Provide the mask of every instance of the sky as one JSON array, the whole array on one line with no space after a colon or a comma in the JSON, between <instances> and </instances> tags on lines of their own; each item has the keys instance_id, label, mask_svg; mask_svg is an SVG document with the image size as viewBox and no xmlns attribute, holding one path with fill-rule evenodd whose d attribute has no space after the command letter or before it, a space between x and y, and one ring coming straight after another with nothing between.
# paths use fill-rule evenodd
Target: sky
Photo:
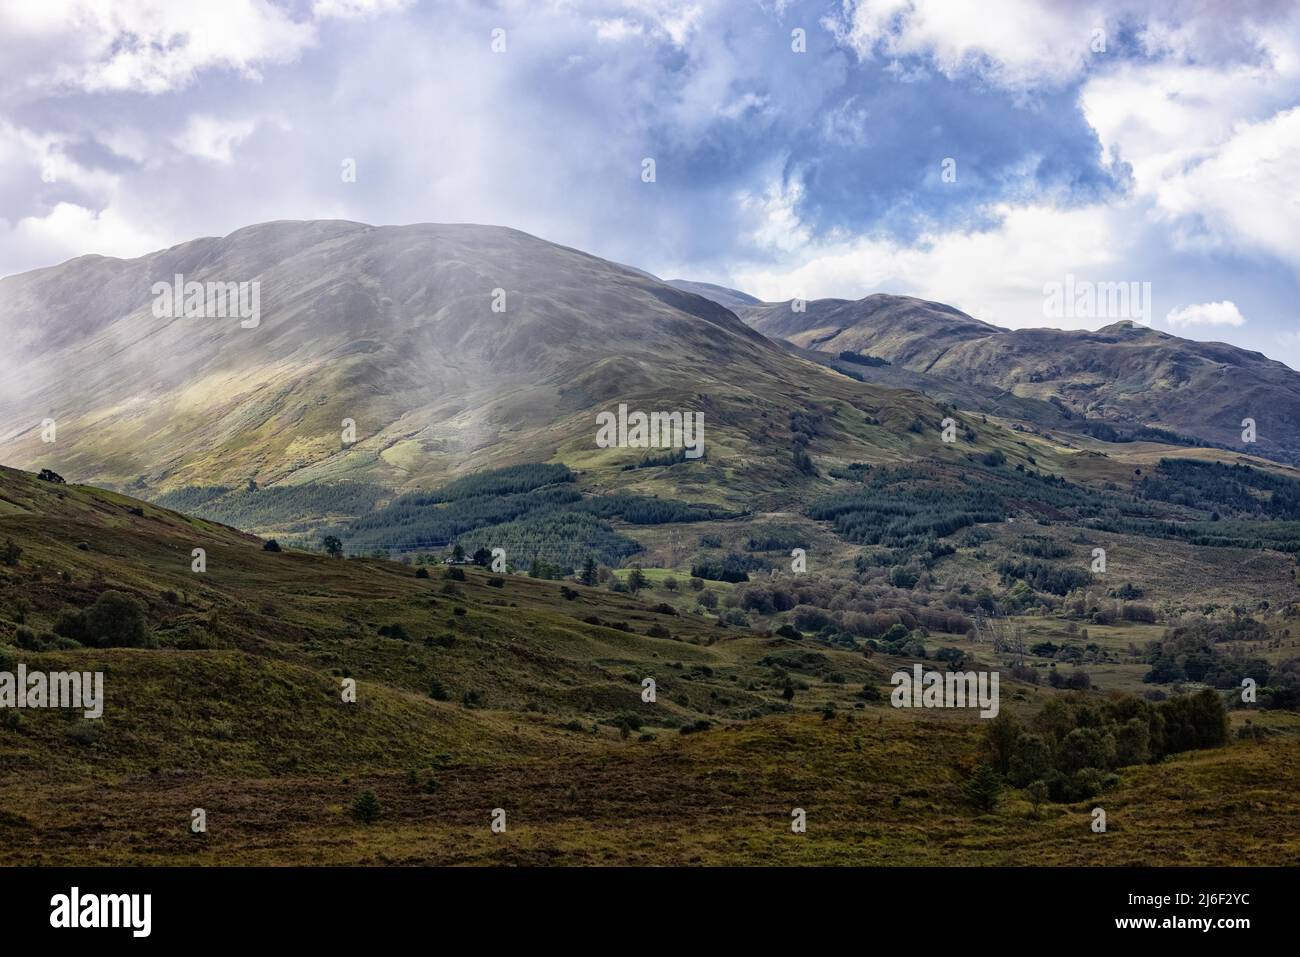
<instances>
[{"instance_id":1,"label":"sky","mask_svg":"<svg viewBox=\"0 0 1300 957\"><path fill-rule=\"evenodd\" d=\"M1190 338L1230 342L1300 366L1300 3L1143 0L445 0L189 0L0 0L0 276L54 264L87 253L126 257L273 219L344 218L368 223L471 222L510 226L666 277L718 282L770 300L895 293L940 300L997 325L1096 328L1126 317ZM1101 308L1052 311L1048 289L1062 284L1149 283L1149 309L1128 316Z\"/></svg>"}]
</instances>

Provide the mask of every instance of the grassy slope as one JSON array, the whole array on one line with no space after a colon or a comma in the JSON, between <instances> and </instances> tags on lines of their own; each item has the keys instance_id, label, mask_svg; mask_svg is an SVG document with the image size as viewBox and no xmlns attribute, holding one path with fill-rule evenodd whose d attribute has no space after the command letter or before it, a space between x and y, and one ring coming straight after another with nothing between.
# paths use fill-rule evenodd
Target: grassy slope
<instances>
[{"instance_id":1,"label":"grassy slope","mask_svg":"<svg viewBox=\"0 0 1300 957\"><path fill-rule=\"evenodd\" d=\"M881 686L899 663L660 614L625 596L577 587L577 600L562 599L558 583L511 577L498 590L476 569L449 595L438 571L426 581L402 565L263 552L254 538L90 488L53 486L0 469L0 538L12 536L25 550L19 567L0 569L0 658L50 670L73 667L106 671L106 715L88 737L78 714L25 711L18 726L0 725L0 862L289 863L965 863L1295 862L1300 740L1293 732L1123 772L1121 785L1098 800L1112 817L1110 834L1091 834L1087 807L1052 806L1037 820L1014 794L992 815L978 815L960 802L959 783L978 760L978 721L967 714L916 715L854 698L864 682ZM87 603L104 586L129 590L147 602L159 648L31 652L10 648L20 615L34 632L46 631L59 608ZM791 708L765 655L818 655L791 673L800 689ZM365 788L377 792L384 813L374 825L357 824L348 814L352 800ZM1051 692L1006 684L1003 705L1031 710ZM642 717L649 739L620 737L610 720L632 712ZM361 700L345 706L337 691L342 673L358 678ZM208 810L209 835L188 834L190 808ZM809 811L809 833L791 834L788 814L796 805ZM379 638L377 625L401 622L415 642ZM492 835L487 818L494 806L508 809L508 833ZM660 702L642 704L638 681L656 676ZM449 688L451 702L432 701L425 692L434 675ZM192 547L208 550L207 575L188 571ZM587 616L631 624L632 633L586 624ZM458 702L467 688L481 693L485 707L467 709ZM676 726L707 719L713 729L683 736ZM656 622L672 632L672 640L644 635ZM828 701L839 707L830 721L818 713Z\"/></svg>"}]
</instances>

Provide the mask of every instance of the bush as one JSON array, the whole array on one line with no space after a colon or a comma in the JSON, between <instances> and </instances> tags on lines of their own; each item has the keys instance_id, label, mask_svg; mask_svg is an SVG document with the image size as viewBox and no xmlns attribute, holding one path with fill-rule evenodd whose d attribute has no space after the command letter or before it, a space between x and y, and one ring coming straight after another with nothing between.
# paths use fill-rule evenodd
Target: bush
<instances>
[{"instance_id":1,"label":"bush","mask_svg":"<svg viewBox=\"0 0 1300 957\"><path fill-rule=\"evenodd\" d=\"M86 641L86 630L85 613L74 609L68 609L61 612L53 627L55 634L82 642Z\"/></svg>"},{"instance_id":2,"label":"bush","mask_svg":"<svg viewBox=\"0 0 1300 957\"><path fill-rule=\"evenodd\" d=\"M1009 760L1008 778L1013 785L1022 787L1049 774L1052 769L1052 751L1047 742L1038 734L1025 734L1017 740Z\"/></svg>"},{"instance_id":3,"label":"bush","mask_svg":"<svg viewBox=\"0 0 1300 957\"><path fill-rule=\"evenodd\" d=\"M1115 763L1120 766L1146 763L1150 759L1150 725L1135 716L1119 728L1115 735Z\"/></svg>"},{"instance_id":4,"label":"bush","mask_svg":"<svg viewBox=\"0 0 1300 957\"><path fill-rule=\"evenodd\" d=\"M1160 713L1164 718L1164 744L1166 753L1214 747L1224 744L1228 741L1228 721L1226 709L1218 693L1211 689L1204 689L1194 695L1172 698L1160 705Z\"/></svg>"},{"instance_id":5,"label":"bush","mask_svg":"<svg viewBox=\"0 0 1300 957\"><path fill-rule=\"evenodd\" d=\"M1061 742L1059 763L1063 771L1072 772L1090 768L1106 768L1112 766L1116 756L1116 743L1114 737L1096 728L1086 727L1077 727L1069 732Z\"/></svg>"},{"instance_id":6,"label":"bush","mask_svg":"<svg viewBox=\"0 0 1300 957\"><path fill-rule=\"evenodd\" d=\"M964 798L976 808L986 812L992 811L996 807L1002 788L1002 782L995 769L990 765L985 764L980 766L972 777L963 784L962 791Z\"/></svg>"},{"instance_id":7,"label":"bush","mask_svg":"<svg viewBox=\"0 0 1300 957\"><path fill-rule=\"evenodd\" d=\"M1049 798L1049 792L1047 784L1042 780L1035 780L1028 785L1026 789L1026 793L1033 806L1033 815L1037 818L1041 805Z\"/></svg>"},{"instance_id":8,"label":"bush","mask_svg":"<svg viewBox=\"0 0 1300 957\"><path fill-rule=\"evenodd\" d=\"M966 653L960 649L953 647L943 647L938 650L934 656L936 660L943 662L953 670L960 670L966 661Z\"/></svg>"},{"instance_id":9,"label":"bush","mask_svg":"<svg viewBox=\"0 0 1300 957\"><path fill-rule=\"evenodd\" d=\"M272 538L265 541L262 547L264 551L277 553L281 551L281 548L276 540Z\"/></svg>"},{"instance_id":10,"label":"bush","mask_svg":"<svg viewBox=\"0 0 1300 957\"><path fill-rule=\"evenodd\" d=\"M376 820L380 815L380 805L377 797L373 791L368 790L357 796L352 805L352 816L359 822L369 824Z\"/></svg>"},{"instance_id":11,"label":"bush","mask_svg":"<svg viewBox=\"0 0 1300 957\"><path fill-rule=\"evenodd\" d=\"M7 538L3 547L0 547L0 562L7 566L16 566L23 552L22 548L15 543L12 538Z\"/></svg>"},{"instance_id":12,"label":"bush","mask_svg":"<svg viewBox=\"0 0 1300 957\"><path fill-rule=\"evenodd\" d=\"M1018 664L1013 666L1008 670L1012 678L1019 681L1030 684L1037 685L1039 681L1039 674L1033 667L1023 664Z\"/></svg>"},{"instance_id":13,"label":"bush","mask_svg":"<svg viewBox=\"0 0 1300 957\"><path fill-rule=\"evenodd\" d=\"M147 639L145 606L134 597L114 590L107 590L101 594L94 604L84 614L84 642L97 647L143 647Z\"/></svg>"},{"instance_id":14,"label":"bush","mask_svg":"<svg viewBox=\"0 0 1300 957\"><path fill-rule=\"evenodd\" d=\"M1070 774L1055 772L1047 779L1048 792L1053 801L1069 803L1087 800L1102 792L1104 783L1102 772L1094 768L1082 768Z\"/></svg>"}]
</instances>

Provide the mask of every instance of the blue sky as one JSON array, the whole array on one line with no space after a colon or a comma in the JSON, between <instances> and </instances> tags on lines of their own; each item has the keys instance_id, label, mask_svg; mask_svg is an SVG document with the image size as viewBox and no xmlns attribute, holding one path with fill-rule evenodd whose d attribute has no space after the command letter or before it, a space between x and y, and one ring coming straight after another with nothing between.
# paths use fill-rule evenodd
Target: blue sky
<instances>
[{"instance_id":1,"label":"blue sky","mask_svg":"<svg viewBox=\"0 0 1300 957\"><path fill-rule=\"evenodd\" d=\"M1152 283L1152 325L1193 338L1231 341L1300 367L1300 14L1295 3L1244 0L1223 14L1212 3L1109 0L884 0L812 3L745 0L553 0L417 3L388 0L161 2L154 0L0 1L0 276L88 253L128 256L269 219L339 217L373 223L480 222L508 225L657 273L731 284L768 299L900 292L940 300L1002 326L1104 326L1112 317L1045 318L1044 285L1065 280ZM345 160L356 161L355 183L340 176ZM645 158L655 160L655 181L642 180Z\"/></svg>"}]
</instances>

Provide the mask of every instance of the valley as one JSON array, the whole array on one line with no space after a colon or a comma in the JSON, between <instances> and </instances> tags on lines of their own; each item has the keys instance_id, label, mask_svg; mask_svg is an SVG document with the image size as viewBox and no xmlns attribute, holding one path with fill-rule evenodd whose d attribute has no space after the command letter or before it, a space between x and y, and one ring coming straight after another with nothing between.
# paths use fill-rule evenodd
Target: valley
<instances>
[{"instance_id":1,"label":"valley","mask_svg":"<svg viewBox=\"0 0 1300 957\"><path fill-rule=\"evenodd\" d=\"M721 287L657 278L510 230L486 227L273 222L126 261L89 257L0 281L0 320L20 369L0 394L0 637L0 670L103 673L103 717L50 708L0 711L0 857L5 863L232 864L1294 864L1300 852L1294 820L1300 725L1300 445L1269 416L1286 414L1297 374L1252 354L1124 326L1083 333L999 330L944 305L899 297L810 301L804 314ZM149 309L150 283L171 277L247 276L261 283L261 322L199 325ZM983 688L983 706L894 707L896 674ZM1255 412L1260 442L1234 443L1225 422ZM1200 389L1211 360L1222 363L1222 388ZM1104 835L1089 827L1098 806L1111 823ZM40 421L57 422L57 441L42 441Z\"/></svg>"}]
</instances>

